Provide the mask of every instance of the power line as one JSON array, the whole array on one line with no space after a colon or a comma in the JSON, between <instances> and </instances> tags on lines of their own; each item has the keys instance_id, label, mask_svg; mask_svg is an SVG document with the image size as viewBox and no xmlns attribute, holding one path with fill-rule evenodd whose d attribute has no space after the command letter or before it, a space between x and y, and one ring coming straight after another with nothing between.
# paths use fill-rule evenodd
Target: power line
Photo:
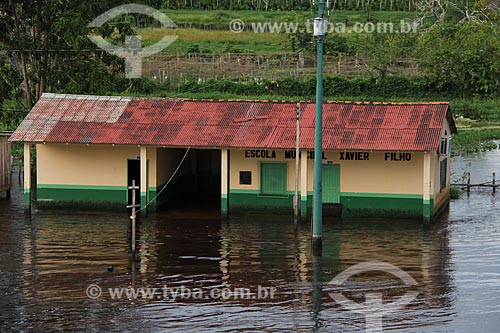
<instances>
[{"instance_id":1,"label":"power line","mask_svg":"<svg viewBox=\"0 0 500 333\"><path fill-rule=\"evenodd\" d=\"M28 112L31 110L23 109L18 109L8 108L4 108L0 107L0 110L5 111L9 111L24 112Z\"/></svg>"},{"instance_id":2,"label":"power line","mask_svg":"<svg viewBox=\"0 0 500 333\"><path fill-rule=\"evenodd\" d=\"M190 150L190 147L188 147L185 152L185 153L174 172L173 172L171 176L167 182L163 187L156 195L154 198L149 201L146 205L135 212L135 215L143 210L147 209L147 207L157 199L167 187L175 176L178 171L183 163L188 154ZM135 218L135 216L131 216L131 218Z\"/></svg>"}]
</instances>

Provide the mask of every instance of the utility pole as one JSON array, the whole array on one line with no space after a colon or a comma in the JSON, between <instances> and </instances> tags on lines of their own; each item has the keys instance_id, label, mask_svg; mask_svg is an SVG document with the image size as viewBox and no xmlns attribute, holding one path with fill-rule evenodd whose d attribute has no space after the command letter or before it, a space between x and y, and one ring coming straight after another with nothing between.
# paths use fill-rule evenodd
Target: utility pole
<instances>
[{"instance_id":1,"label":"utility pole","mask_svg":"<svg viewBox=\"0 0 500 333\"><path fill-rule=\"evenodd\" d=\"M296 141L295 160L296 164L295 165L295 184L294 207L294 222L297 223L299 218L299 180L299 166L300 144L300 114L301 112L300 103L297 103L296 116Z\"/></svg>"},{"instance_id":2,"label":"utility pole","mask_svg":"<svg viewBox=\"0 0 500 333\"><path fill-rule=\"evenodd\" d=\"M313 233L312 240L314 253L321 255L322 249L322 188L322 158L323 154L322 145L322 120L323 98L323 56L324 40L326 31L326 21L324 17L325 5L325 0L318 0L318 17L314 19L314 36L318 36L317 61L317 75L316 98L315 136L314 163L314 183L313 206Z\"/></svg>"}]
</instances>

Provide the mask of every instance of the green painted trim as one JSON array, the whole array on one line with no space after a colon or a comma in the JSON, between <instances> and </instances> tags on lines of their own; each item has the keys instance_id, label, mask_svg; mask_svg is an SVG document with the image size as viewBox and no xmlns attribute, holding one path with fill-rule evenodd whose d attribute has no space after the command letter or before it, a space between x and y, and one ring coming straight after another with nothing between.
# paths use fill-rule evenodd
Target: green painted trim
<instances>
[{"instance_id":1,"label":"green painted trim","mask_svg":"<svg viewBox=\"0 0 500 333\"><path fill-rule=\"evenodd\" d=\"M341 195L341 202L343 205L343 216L362 217L366 216L377 217L406 218L422 219L426 222L424 214L424 204L422 194L398 194L376 193L353 193L343 192Z\"/></svg>"},{"instance_id":2,"label":"green painted trim","mask_svg":"<svg viewBox=\"0 0 500 333\"><path fill-rule=\"evenodd\" d=\"M77 201L94 202L112 202L126 205L127 201L127 186L100 186L78 185L43 184L37 184L37 201L52 201L73 202Z\"/></svg>"},{"instance_id":3,"label":"green painted trim","mask_svg":"<svg viewBox=\"0 0 500 333\"><path fill-rule=\"evenodd\" d=\"M157 205L157 201L155 197L156 197L157 191L156 187L149 187L148 190L148 197L150 201L151 199L151 203L148 207L148 210L155 211L156 211Z\"/></svg>"},{"instance_id":4,"label":"green painted trim","mask_svg":"<svg viewBox=\"0 0 500 333\"><path fill-rule=\"evenodd\" d=\"M226 194L221 194L221 213L223 214L227 214L228 210L228 195Z\"/></svg>"},{"instance_id":5,"label":"green painted trim","mask_svg":"<svg viewBox=\"0 0 500 333\"><path fill-rule=\"evenodd\" d=\"M376 193L342 192L340 196L343 207L343 217L357 217L364 216L381 217L412 218L423 219L424 206L421 194L398 194ZM239 190L230 190L229 197L231 206L231 210L251 210L264 209L291 212L293 205L293 191L287 191L291 194L287 197L277 196L262 196L258 190ZM301 196L301 215L306 216L311 213L312 205L312 192L308 192L307 201ZM428 208L429 215L432 219L433 207L433 196L432 196Z\"/></svg>"},{"instance_id":6,"label":"green painted trim","mask_svg":"<svg viewBox=\"0 0 500 333\"><path fill-rule=\"evenodd\" d=\"M112 211L117 212L127 212L125 203L120 202L98 201L67 201L61 200L55 201L47 200L37 201L37 208L44 209L62 209L80 211L97 211L108 212Z\"/></svg>"},{"instance_id":7,"label":"green painted trim","mask_svg":"<svg viewBox=\"0 0 500 333\"><path fill-rule=\"evenodd\" d=\"M362 197L367 198L365 197L374 198L395 198L399 199L403 198L408 199L422 199L422 195L420 194L403 194L381 193L374 193L352 192L341 192L341 196L352 197Z\"/></svg>"},{"instance_id":8,"label":"green painted trim","mask_svg":"<svg viewBox=\"0 0 500 333\"><path fill-rule=\"evenodd\" d=\"M232 194L254 194L258 195L260 194L260 190L249 190L233 189L229 189L229 193Z\"/></svg>"},{"instance_id":9,"label":"green painted trim","mask_svg":"<svg viewBox=\"0 0 500 333\"><path fill-rule=\"evenodd\" d=\"M27 188L25 188L24 191L24 204L25 208L29 208L31 204L31 189Z\"/></svg>"},{"instance_id":10,"label":"green painted trim","mask_svg":"<svg viewBox=\"0 0 500 333\"><path fill-rule=\"evenodd\" d=\"M434 217L434 197L432 194L429 200L423 200L423 213L422 211L423 218L425 222L430 222Z\"/></svg>"},{"instance_id":11,"label":"green painted trim","mask_svg":"<svg viewBox=\"0 0 500 333\"><path fill-rule=\"evenodd\" d=\"M42 188L43 189L63 189L84 190L117 190L126 189L126 187L124 186L112 186L90 185L71 185L51 184L38 184L37 187L38 189Z\"/></svg>"},{"instance_id":12,"label":"green painted trim","mask_svg":"<svg viewBox=\"0 0 500 333\"><path fill-rule=\"evenodd\" d=\"M301 196L300 205L300 209L301 215L304 219L305 218L307 217L308 207L308 197L306 196Z\"/></svg>"},{"instance_id":13,"label":"green painted trim","mask_svg":"<svg viewBox=\"0 0 500 333\"><path fill-rule=\"evenodd\" d=\"M278 211L285 212L293 212L293 195L282 196L260 195L260 191L251 190L245 191L240 190L236 191L230 190L228 195L231 209L231 211L254 210L266 210L278 212Z\"/></svg>"},{"instance_id":14,"label":"green painted trim","mask_svg":"<svg viewBox=\"0 0 500 333\"><path fill-rule=\"evenodd\" d=\"M287 190L285 194L280 195L278 194L274 195L268 194L262 194L260 190L251 190L233 189L229 189L229 193L232 194L252 194L267 198L271 197L276 198L287 198L290 196L294 197L292 196L296 195L294 190ZM301 194L299 190L299 192L299 197Z\"/></svg>"}]
</instances>

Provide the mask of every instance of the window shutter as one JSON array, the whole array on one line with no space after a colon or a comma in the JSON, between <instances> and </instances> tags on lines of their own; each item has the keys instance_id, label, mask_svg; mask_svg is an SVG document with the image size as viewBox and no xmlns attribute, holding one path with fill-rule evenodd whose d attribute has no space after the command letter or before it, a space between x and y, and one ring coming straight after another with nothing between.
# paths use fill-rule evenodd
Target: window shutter
<instances>
[{"instance_id":1,"label":"window shutter","mask_svg":"<svg viewBox=\"0 0 500 333\"><path fill-rule=\"evenodd\" d=\"M445 187L446 189L447 181L447 159L445 159L440 162L440 191L442 191Z\"/></svg>"}]
</instances>

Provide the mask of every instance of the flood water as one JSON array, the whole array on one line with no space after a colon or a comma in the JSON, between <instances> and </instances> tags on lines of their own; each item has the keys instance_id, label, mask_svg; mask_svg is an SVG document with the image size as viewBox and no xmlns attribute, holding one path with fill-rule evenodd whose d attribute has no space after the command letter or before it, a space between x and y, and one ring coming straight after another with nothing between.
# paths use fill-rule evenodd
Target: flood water
<instances>
[{"instance_id":1,"label":"flood water","mask_svg":"<svg viewBox=\"0 0 500 333\"><path fill-rule=\"evenodd\" d=\"M451 202L449 211L430 227L424 228L417 222L394 220L347 220L324 223L323 257L312 256L309 225L302 222L296 231L290 218L277 216L234 216L227 222L220 220L216 212L162 212L142 220L139 226L136 259L130 256L130 223L126 214L85 212L35 211L31 217L24 217L21 191L16 187L11 200L0 199L0 331L84 331L249 332L319 332L364 331L365 315L349 311L330 297L329 293L340 292L353 301L362 302L367 293L381 292L385 302L392 302L409 290L418 291L418 296L407 306L383 317L384 330L406 332L498 332L500 324L500 218L497 213L500 196L487 191L471 193ZM405 285L399 278L385 272L372 272L355 276L339 287L327 283L339 273L357 263L381 261L397 266L408 273L419 284L413 287ZM473 182L487 181L500 163L500 151L453 159L454 178L466 169L472 171ZM151 297L112 297L110 289L155 288L163 291ZM242 299L228 293L225 298L215 297L209 292L247 288L260 297ZM95 299L87 296L89 284L101 287L102 295ZM185 298L174 297L174 292L183 291ZM203 299L194 296L194 290L203 293Z\"/></svg>"}]
</instances>

